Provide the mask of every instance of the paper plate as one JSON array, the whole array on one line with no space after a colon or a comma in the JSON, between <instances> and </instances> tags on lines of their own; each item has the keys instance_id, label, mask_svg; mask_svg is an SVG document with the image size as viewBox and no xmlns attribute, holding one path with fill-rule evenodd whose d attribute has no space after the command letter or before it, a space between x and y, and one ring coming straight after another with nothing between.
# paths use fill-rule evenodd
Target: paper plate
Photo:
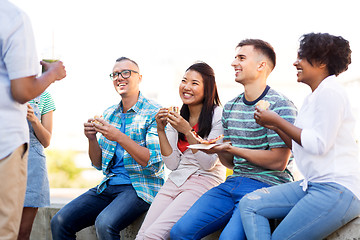
<instances>
[{"instance_id":1,"label":"paper plate","mask_svg":"<svg viewBox=\"0 0 360 240\"><path fill-rule=\"evenodd\" d=\"M193 149L201 149L199 150L204 149L210 149L215 146L220 144L216 144L216 143L214 144L193 144L188 146L188 148Z\"/></svg>"}]
</instances>

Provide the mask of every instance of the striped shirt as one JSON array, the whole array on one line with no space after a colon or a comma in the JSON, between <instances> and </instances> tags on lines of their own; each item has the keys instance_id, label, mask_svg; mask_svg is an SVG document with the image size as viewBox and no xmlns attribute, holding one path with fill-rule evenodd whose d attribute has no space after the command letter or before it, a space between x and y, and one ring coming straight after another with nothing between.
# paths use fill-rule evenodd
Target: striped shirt
<instances>
[{"instance_id":1,"label":"striped shirt","mask_svg":"<svg viewBox=\"0 0 360 240\"><path fill-rule=\"evenodd\" d=\"M244 97L244 92L237 97L227 103L224 107L222 120L224 129L225 140L231 141L232 145L239 148L269 150L273 148L283 148L287 147L280 137L272 130L263 127L255 122L254 117L255 106L258 101L262 99L268 101L270 105L269 109L275 112L288 121L294 123L297 112L296 108L292 102L284 96L267 86L264 92L259 98L252 102L247 101ZM264 168L249 162L245 159L238 156L234 156L234 173L229 177L237 177L239 176L253 179L272 185L287 182L292 180L292 175L287 169L284 171L276 171Z\"/></svg>"},{"instance_id":2,"label":"striped shirt","mask_svg":"<svg viewBox=\"0 0 360 240\"><path fill-rule=\"evenodd\" d=\"M144 167L137 163L125 149L123 159L125 168L128 172L131 182L139 197L150 204L153 200L158 191L164 182L164 165L161 156L156 123L155 116L161 106L144 98L142 94L140 93L136 104L125 113L125 134L141 146L149 149L150 153L150 159L147 166ZM116 150L116 146L117 142L108 140L103 136L101 135L98 141L102 151L102 168L101 168L105 177L99 185L97 191L99 194L107 187L107 182L114 174L110 173L110 169L113 164L112 160ZM106 121L120 130L121 128L121 114L123 110L122 102L121 103L110 107L104 111L103 116Z\"/></svg>"},{"instance_id":3,"label":"striped shirt","mask_svg":"<svg viewBox=\"0 0 360 240\"><path fill-rule=\"evenodd\" d=\"M36 98L29 101L29 103L35 104L38 105L39 110L41 114L42 115L43 115L51 111L55 111L56 109L54 101L52 97L49 92L45 91L40 95L40 98Z\"/></svg>"}]
</instances>

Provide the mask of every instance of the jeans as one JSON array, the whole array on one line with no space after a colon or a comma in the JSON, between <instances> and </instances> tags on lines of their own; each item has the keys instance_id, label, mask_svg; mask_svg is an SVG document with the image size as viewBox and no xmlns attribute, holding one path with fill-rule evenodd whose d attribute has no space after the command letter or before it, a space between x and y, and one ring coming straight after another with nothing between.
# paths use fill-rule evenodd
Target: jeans
<instances>
[{"instance_id":1,"label":"jeans","mask_svg":"<svg viewBox=\"0 0 360 240\"><path fill-rule=\"evenodd\" d=\"M301 181L298 181L258 190L244 197L239 203L244 229L249 240L258 239L264 240L267 239L281 240L292 239L304 239L309 240L314 239L322 239L329 235L334 231L353 219L360 214L360 202L354 194L346 188L336 183L317 183L309 182L307 191L303 191L300 185ZM280 224L275 230L271 236L268 219L279 218L285 217Z\"/></svg>"},{"instance_id":2,"label":"jeans","mask_svg":"<svg viewBox=\"0 0 360 240\"><path fill-rule=\"evenodd\" d=\"M129 225L142 214L147 211L150 205L146 202L137 196L135 189L130 185L110 185L100 194L96 193L96 187L89 190L63 207L52 219L51 222L52 237L54 240L67 239L76 239L75 233L82 229L95 224L96 232L98 239L101 240L120 239L120 231Z\"/></svg>"},{"instance_id":3,"label":"jeans","mask_svg":"<svg viewBox=\"0 0 360 240\"><path fill-rule=\"evenodd\" d=\"M201 196L179 221L174 225L170 233L170 237L172 240L183 239L187 239L191 240L200 239L226 226L221 234L220 239L245 239L245 234L243 228L238 204L241 198L246 194L260 188L269 186L269 185L256 180L240 177L233 177L235 178L230 178L218 186L211 189Z\"/></svg>"}]
</instances>

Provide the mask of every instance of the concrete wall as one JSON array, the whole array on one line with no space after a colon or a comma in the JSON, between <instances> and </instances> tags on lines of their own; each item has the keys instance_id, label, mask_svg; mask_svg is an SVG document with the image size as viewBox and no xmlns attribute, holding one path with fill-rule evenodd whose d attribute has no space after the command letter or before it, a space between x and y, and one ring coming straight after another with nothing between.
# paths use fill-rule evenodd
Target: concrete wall
<instances>
[{"instance_id":1,"label":"concrete wall","mask_svg":"<svg viewBox=\"0 0 360 240\"><path fill-rule=\"evenodd\" d=\"M29 240L52 240L51 232L50 227L50 220L63 205L64 204L54 204L47 208L40 208L35 220L32 232ZM323 240L360 240L360 218L357 218L352 221L332 234ZM131 240L135 239L135 237L140 227L142 222L145 214L138 219L132 224L122 231L121 231L120 235L122 240ZM93 225L77 233L77 240L97 240L95 230ZM222 231L218 231L202 239L205 240L217 240L221 232Z\"/></svg>"},{"instance_id":2,"label":"concrete wall","mask_svg":"<svg viewBox=\"0 0 360 240\"><path fill-rule=\"evenodd\" d=\"M34 222L33 229L29 240L52 240L50 225L50 220L62 206L62 204L53 204L52 206L45 208L40 208ZM121 240L131 240L135 239L135 237L140 227L145 216L145 214L139 218L132 224L125 229L120 232ZM77 240L97 240L94 226L91 226L77 233ZM221 232L220 231L212 234L202 239L204 240L217 240Z\"/></svg>"},{"instance_id":3,"label":"concrete wall","mask_svg":"<svg viewBox=\"0 0 360 240\"><path fill-rule=\"evenodd\" d=\"M360 240L360 217L357 217L357 218L353 220L341 228L336 231L332 234L323 240Z\"/></svg>"}]
</instances>

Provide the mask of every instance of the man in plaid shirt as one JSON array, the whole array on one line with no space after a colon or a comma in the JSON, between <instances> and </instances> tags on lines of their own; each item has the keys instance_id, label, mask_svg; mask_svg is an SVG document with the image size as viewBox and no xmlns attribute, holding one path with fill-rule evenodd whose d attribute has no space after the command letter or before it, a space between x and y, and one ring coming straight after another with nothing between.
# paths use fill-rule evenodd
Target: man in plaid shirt
<instances>
[{"instance_id":1,"label":"man in plaid shirt","mask_svg":"<svg viewBox=\"0 0 360 240\"><path fill-rule=\"evenodd\" d=\"M89 142L89 156L95 169L102 170L105 176L103 180L98 186L93 188L64 206L51 220L51 226L53 239L75 239L75 234L82 229L95 224L96 231L98 239L120 239L119 232L130 224L143 213L147 211L156 194L164 182L164 168L161 156L156 127L155 116L159 109L159 105L143 97L138 88L142 78L137 63L130 59L122 57L117 59L110 77L113 81L115 89L121 96L121 102L105 110L102 118L90 119L84 125L84 132ZM95 133L101 133L98 140Z\"/></svg>"}]
</instances>

